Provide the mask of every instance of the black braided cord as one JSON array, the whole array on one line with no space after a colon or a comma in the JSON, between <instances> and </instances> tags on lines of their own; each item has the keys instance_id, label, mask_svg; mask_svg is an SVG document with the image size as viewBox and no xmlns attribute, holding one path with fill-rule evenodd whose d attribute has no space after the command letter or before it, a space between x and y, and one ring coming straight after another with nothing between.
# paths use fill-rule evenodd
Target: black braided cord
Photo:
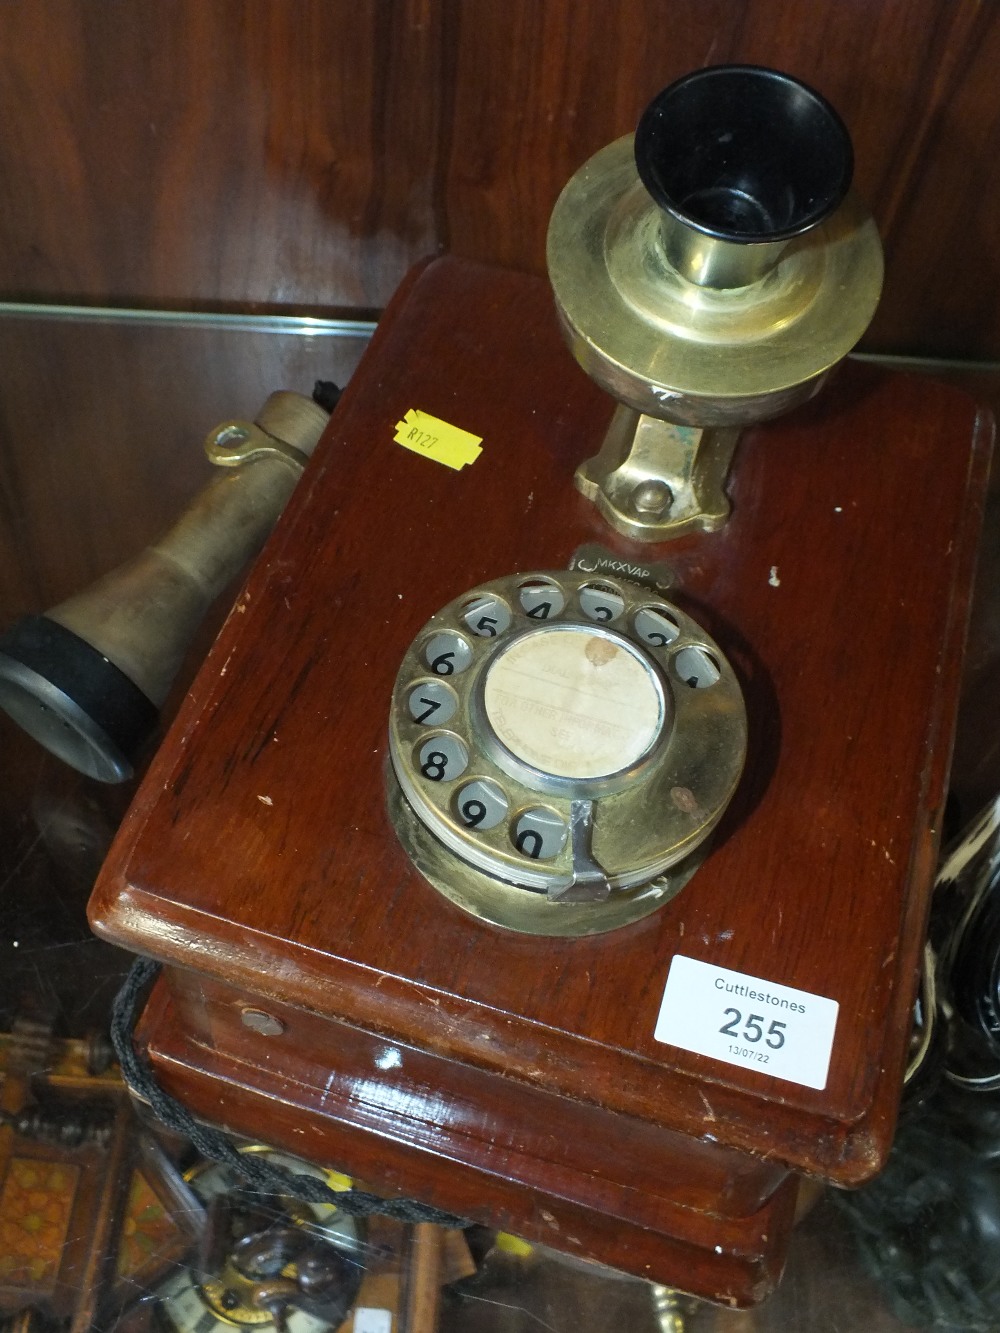
<instances>
[{"instance_id":1,"label":"black braided cord","mask_svg":"<svg viewBox=\"0 0 1000 1333\"><path fill-rule=\"evenodd\" d=\"M196 1120L187 1108L161 1088L148 1061L136 1051L132 1038L142 994L159 973L161 965L152 959L138 958L130 969L113 1003L111 1029L111 1038L124 1079L132 1091L150 1106L157 1117L170 1129L189 1140L199 1155L228 1166L256 1192L289 1196L316 1204L333 1204L344 1213L359 1218L381 1213L403 1223L427 1222L451 1228L467 1228L471 1223L439 1208L406 1198L387 1199L363 1190L335 1191L318 1178L289 1170L262 1160L260 1155L241 1153L227 1135Z\"/></svg>"}]
</instances>

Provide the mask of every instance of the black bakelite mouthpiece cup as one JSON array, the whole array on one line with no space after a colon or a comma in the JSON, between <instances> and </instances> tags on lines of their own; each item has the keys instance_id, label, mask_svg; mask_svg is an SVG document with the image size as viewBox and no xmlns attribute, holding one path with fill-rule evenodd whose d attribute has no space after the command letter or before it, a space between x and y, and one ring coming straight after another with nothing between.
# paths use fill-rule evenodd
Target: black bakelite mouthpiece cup
<instances>
[{"instance_id":1,"label":"black bakelite mouthpiece cup","mask_svg":"<svg viewBox=\"0 0 1000 1333\"><path fill-rule=\"evenodd\" d=\"M701 69L668 86L650 103L640 119L635 138L635 160L640 178L657 204L684 224L713 238L740 243L783 241L799 235L824 221L841 203L852 181L853 153L850 136L838 114L820 94L787 74L763 67L732 65Z\"/></svg>"},{"instance_id":2,"label":"black bakelite mouthpiece cup","mask_svg":"<svg viewBox=\"0 0 1000 1333\"><path fill-rule=\"evenodd\" d=\"M122 782L132 775L138 755L158 724L159 710L123 671L81 637L45 616L27 616L0 637L0 706L47 748L83 773L104 782Z\"/></svg>"}]
</instances>

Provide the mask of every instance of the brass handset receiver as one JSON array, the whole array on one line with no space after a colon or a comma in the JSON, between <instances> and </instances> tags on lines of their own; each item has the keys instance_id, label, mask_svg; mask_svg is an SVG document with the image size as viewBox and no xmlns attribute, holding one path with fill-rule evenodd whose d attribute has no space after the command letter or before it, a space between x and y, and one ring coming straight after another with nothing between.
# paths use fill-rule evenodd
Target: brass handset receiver
<instances>
[{"instance_id":1,"label":"brass handset receiver","mask_svg":"<svg viewBox=\"0 0 1000 1333\"><path fill-rule=\"evenodd\" d=\"M89 777L112 784L131 778L140 751L157 724L158 715L196 629L211 603L262 546L289 497L329 418L318 402L284 390L269 396L254 422L225 422L210 432L204 445L211 461L227 470L207 485L167 533L138 556L43 615L23 618L0 638L0 707L47 749Z\"/></svg>"}]
</instances>

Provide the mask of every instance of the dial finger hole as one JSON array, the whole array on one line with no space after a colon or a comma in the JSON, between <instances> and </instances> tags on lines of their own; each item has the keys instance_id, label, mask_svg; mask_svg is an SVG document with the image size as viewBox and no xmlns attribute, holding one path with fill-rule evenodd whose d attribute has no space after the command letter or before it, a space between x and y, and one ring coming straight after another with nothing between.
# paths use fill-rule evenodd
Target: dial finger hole
<instances>
[{"instance_id":1,"label":"dial finger hole","mask_svg":"<svg viewBox=\"0 0 1000 1333\"><path fill-rule=\"evenodd\" d=\"M691 688L698 689L707 688L717 683L721 675L719 663L706 649L696 645L691 645L680 650L673 659L673 668L680 679Z\"/></svg>"},{"instance_id":2,"label":"dial finger hole","mask_svg":"<svg viewBox=\"0 0 1000 1333\"><path fill-rule=\"evenodd\" d=\"M530 579L521 584L519 588L519 599L522 609L529 618L539 621L549 620L559 615L565 607L565 596L562 590L554 581L545 579Z\"/></svg>"},{"instance_id":3,"label":"dial finger hole","mask_svg":"<svg viewBox=\"0 0 1000 1333\"><path fill-rule=\"evenodd\" d=\"M472 599L463 606L461 614L464 622L473 634L479 637L489 638L501 635L508 629L511 621L511 614L507 604L494 594L483 594Z\"/></svg>"},{"instance_id":4,"label":"dial finger hole","mask_svg":"<svg viewBox=\"0 0 1000 1333\"><path fill-rule=\"evenodd\" d=\"M550 859L558 854L566 843L568 831L565 821L553 811L543 807L537 807L524 811L515 821L512 833L512 840L515 847L521 854L536 860Z\"/></svg>"},{"instance_id":5,"label":"dial finger hole","mask_svg":"<svg viewBox=\"0 0 1000 1333\"><path fill-rule=\"evenodd\" d=\"M507 799L502 789L493 781L478 779L464 785L459 791L455 799L455 806L460 821L468 828L487 830L497 826L506 816L509 808Z\"/></svg>"},{"instance_id":6,"label":"dial finger hole","mask_svg":"<svg viewBox=\"0 0 1000 1333\"><path fill-rule=\"evenodd\" d=\"M618 619L625 611L625 600L618 591L609 585L595 583L585 585L579 589L579 602L584 614L599 623L609 623Z\"/></svg>"},{"instance_id":7,"label":"dial finger hole","mask_svg":"<svg viewBox=\"0 0 1000 1333\"><path fill-rule=\"evenodd\" d=\"M643 607L636 614L633 621L635 633L641 641L655 647L663 647L675 641L679 635L680 631L677 621L665 608Z\"/></svg>"},{"instance_id":8,"label":"dial finger hole","mask_svg":"<svg viewBox=\"0 0 1000 1333\"><path fill-rule=\"evenodd\" d=\"M449 631L434 635L424 646L423 657L426 664L434 674L445 677L460 673L468 667L472 659L472 649L462 636Z\"/></svg>"},{"instance_id":9,"label":"dial finger hole","mask_svg":"<svg viewBox=\"0 0 1000 1333\"><path fill-rule=\"evenodd\" d=\"M443 733L427 740L419 746L417 754L417 766L422 777L431 782L452 781L464 772L468 764L468 752L460 738L450 733Z\"/></svg>"},{"instance_id":10,"label":"dial finger hole","mask_svg":"<svg viewBox=\"0 0 1000 1333\"><path fill-rule=\"evenodd\" d=\"M441 681L433 680L419 684L410 691L407 702L411 718L419 724L432 726L442 724L450 720L457 709L457 698L453 690Z\"/></svg>"}]
</instances>

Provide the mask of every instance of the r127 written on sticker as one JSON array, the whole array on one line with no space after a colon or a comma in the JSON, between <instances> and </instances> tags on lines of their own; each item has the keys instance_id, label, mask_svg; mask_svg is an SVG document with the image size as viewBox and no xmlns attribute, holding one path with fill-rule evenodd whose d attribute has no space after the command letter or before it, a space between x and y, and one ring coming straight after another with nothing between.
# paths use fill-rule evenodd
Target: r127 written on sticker
<instances>
[{"instance_id":1,"label":"r127 written on sticker","mask_svg":"<svg viewBox=\"0 0 1000 1333\"><path fill-rule=\"evenodd\" d=\"M826 1086L839 1008L835 1000L678 955L672 961L654 1033L657 1041L819 1090Z\"/></svg>"}]
</instances>

